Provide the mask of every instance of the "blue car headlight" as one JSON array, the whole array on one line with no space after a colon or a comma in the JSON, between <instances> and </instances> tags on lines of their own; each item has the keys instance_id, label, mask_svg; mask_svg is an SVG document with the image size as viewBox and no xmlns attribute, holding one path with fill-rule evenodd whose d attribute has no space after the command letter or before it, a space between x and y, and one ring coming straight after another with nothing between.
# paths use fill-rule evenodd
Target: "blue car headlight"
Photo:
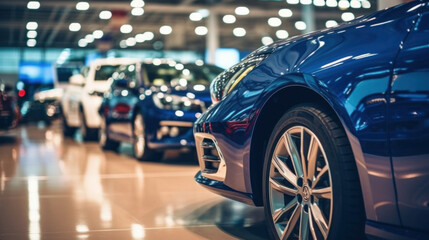
<instances>
[{"instance_id":1,"label":"blue car headlight","mask_svg":"<svg viewBox=\"0 0 429 240\"><path fill-rule=\"evenodd\" d=\"M193 112L202 112L204 108L204 103L201 101L197 99L192 99L186 96L181 96L162 93L156 93L158 94L153 94L153 101L155 105L156 106L161 109L172 110L192 111Z\"/></svg>"},{"instance_id":2,"label":"blue car headlight","mask_svg":"<svg viewBox=\"0 0 429 240\"><path fill-rule=\"evenodd\" d=\"M269 55L267 54L263 54L261 55L255 56L245 59L239 63L226 70L217 76L211 83L210 88L211 99L214 104L220 101L231 92L244 77L249 73L261 62Z\"/></svg>"}]
</instances>

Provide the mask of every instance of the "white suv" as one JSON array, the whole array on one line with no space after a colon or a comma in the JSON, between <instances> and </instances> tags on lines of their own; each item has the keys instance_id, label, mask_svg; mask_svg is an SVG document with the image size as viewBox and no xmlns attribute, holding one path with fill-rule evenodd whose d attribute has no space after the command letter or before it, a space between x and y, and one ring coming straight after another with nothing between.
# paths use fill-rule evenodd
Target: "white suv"
<instances>
[{"instance_id":1,"label":"white suv","mask_svg":"<svg viewBox=\"0 0 429 240\"><path fill-rule=\"evenodd\" d=\"M119 65L130 64L136 63L140 59L126 58L108 58L104 59L98 59L93 62L88 70L82 74L75 75L71 77L69 86L65 89L61 103L61 109L62 107L64 133L65 135L72 136L78 127L84 140L93 140L97 138L100 125L100 118L98 111L102 101L103 95L110 87L111 83L111 76Z\"/></svg>"}]
</instances>

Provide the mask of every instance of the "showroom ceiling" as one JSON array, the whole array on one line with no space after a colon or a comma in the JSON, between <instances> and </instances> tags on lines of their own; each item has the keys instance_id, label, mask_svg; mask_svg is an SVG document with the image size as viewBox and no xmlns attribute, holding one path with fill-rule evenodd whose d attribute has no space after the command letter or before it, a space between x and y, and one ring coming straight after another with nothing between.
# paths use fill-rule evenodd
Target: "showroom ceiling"
<instances>
[{"instance_id":1,"label":"showroom ceiling","mask_svg":"<svg viewBox=\"0 0 429 240\"><path fill-rule=\"evenodd\" d=\"M81 47L94 48L97 41L92 42L94 36L99 37L93 31L100 30L104 33L102 39L117 48L124 47L142 49L153 49L155 41L165 49L204 50L206 45L205 27L199 28L198 35L195 29L199 26L206 26L207 22L202 9L207 9L218 15L219 41L220 47L231 47L246 51L254 49L262 45L261 39L267 36L274 40L280 38L276 34L278 30L287 30L289 37L303 33L295 28L295 23L303 18L303 7L308 7L307 3L324 6L313 6L316 29L325 28L327 20L334 20L339 23L343 22L342 17L343 12L352 12L355 17L376 11L376 5L373 1L359 0L302 0L297 4L290 4L299 0L254 0L250 1L218 0L146 0L143 7L132 12L131 1L93 0L84 4L77 7L78 1L39 0L40 6L29 4L28 0L0 1L0 47L25 47L29 46L51 48L77 48ZM235 12L238 6L245 6L251 11L246 15L240 15ZM289 8L292 12L291 17L279 16L279 9ZM244 28L246 32L244 37L238 37L233 34L236 27ZM233 15L237 21L227 24L222 19L227 14ZM160 26L171 26L171 33L166 35L160 34ZM202 13L203 18L198 21L191 21L189 15L194 12L199 12L194 20L198 20ZM277 17L282 21L273 20L274 27L269 25L267 20L272 17ZM134 4L138 7L142 5L142 0L135 0ZM28 26L28 22L36 22L38 26ZM130 26L121 29L123 24ZM136 38L136 34L140 34L140 39ZM145 35L140 33L153 32ZM169 32L168 27L163 30ZM31 28L36 28L31 33ZM337 6L333 7L334 1ZM325 6L329 3L331 7Z\"/></svg>"}]
</instances>

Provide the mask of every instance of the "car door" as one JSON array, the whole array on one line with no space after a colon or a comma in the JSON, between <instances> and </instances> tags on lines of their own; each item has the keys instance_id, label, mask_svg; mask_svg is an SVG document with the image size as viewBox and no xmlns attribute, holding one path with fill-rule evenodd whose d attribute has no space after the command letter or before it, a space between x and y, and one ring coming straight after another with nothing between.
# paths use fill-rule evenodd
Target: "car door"
<instances>
[{"instance_id":1,"label":"car door","mask_svg":"<svg viewBox=\"0 0 429 240\"><path fill-rule=\"evenodd\" d=\"M429 222L427 218L429 214L429 19L428 2L405 41L395 63L391 86L389 123L391 152L393 171L396 185L398 208L403 227L426 231L429 231Z\"/></svg>"}]
</instances>

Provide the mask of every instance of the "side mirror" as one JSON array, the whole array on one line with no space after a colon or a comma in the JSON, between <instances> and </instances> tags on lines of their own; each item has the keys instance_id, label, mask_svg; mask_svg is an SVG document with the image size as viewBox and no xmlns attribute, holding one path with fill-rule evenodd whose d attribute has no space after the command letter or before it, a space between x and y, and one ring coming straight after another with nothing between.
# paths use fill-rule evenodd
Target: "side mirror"
<instances>
[{"instance_id":1,"label":"side mirror","mask_svg":"<svg viewBox=\"0 0 429 240\"><path fill-rule=\"evenodd\" d=\"M74 85L81 86L85 84L85 80L84 76L80 74L76 74L76 75L71 76L69 80L70 84Z\"/></svg>"}]
</instances>

